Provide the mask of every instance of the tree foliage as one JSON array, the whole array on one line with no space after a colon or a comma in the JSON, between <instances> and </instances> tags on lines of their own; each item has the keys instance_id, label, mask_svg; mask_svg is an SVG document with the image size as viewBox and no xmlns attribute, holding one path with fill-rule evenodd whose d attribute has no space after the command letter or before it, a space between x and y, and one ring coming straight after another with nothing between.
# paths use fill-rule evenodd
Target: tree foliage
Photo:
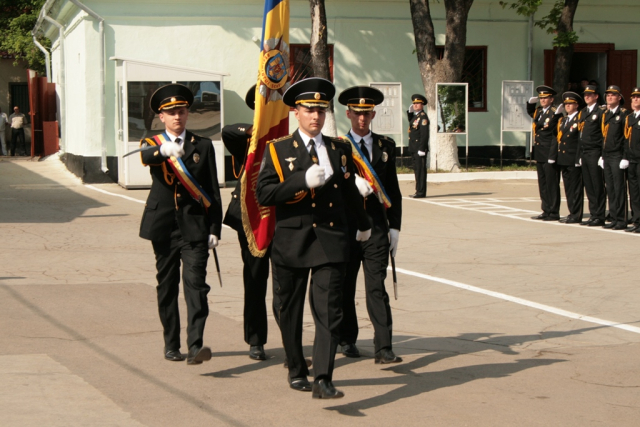
<instances>
[{"instance_id":1,"label":"tree foliage","mask_svg":"<svg viewBox=\"0 0 640 427\"><path fill-rule=\"evenodd\" d=\"M567 31L561 31L559 25L561 22L563 11L567 2L564 0L556 0L550 10L548 14L544 16L540 19L535 21L534 25L544 30L549 34L555 34L553 42L553 47L567 47L573 45L578 41L578 37L576 33L572 28ZM539 9L544 0L518 0L514 2L499 1L500 5L504 8L508 7L516 11L517 14L528 17L533 16Z\"/></svg>"},{"instance_id":2,"label":"tree foliage","mask_svg":"<svg viewBox=\"0 0 640 427\"><path fill-rule=\"evenodd\" d=\"M0 26L3 30L0 34L0 49L12 55L16 58L14 65L18 65L19 60L27 61L28 67L42 73L45 68L45 58L43 54L33 42L31 33L37 21L39 13L45 1L46 0L0 0ZM50 45L50 41L39 34L38 40L43 46L47 47Z\"/></svg>"}]
</instances>

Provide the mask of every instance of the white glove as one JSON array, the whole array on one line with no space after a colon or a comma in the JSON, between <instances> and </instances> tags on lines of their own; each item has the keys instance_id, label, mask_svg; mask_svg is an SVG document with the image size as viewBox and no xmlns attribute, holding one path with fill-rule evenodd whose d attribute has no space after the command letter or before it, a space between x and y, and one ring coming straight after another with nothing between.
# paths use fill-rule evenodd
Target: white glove
<instances>
[{"instance_id":1,"label":"white glove","mask_svg":"<svg viewBox=\"0 0 640 427\"><path fill-rule=\"evenodd\" d=\"M358 230L356 236L356 241L363 242L367 241L371 236L371 229L367 229L369 230L363 231Z\"/></svg>"},{"instance_id":2,"label":"white glove","mask_svg":"<svg viewBox=\"0 0 640 427\"><path fill-rule=\"evenodd\" d=\"M598 161L598 166L602 168L603 170L604 166L604 161L602 157L600 157Z\"/></svg>"},{"instance_id":3,"label":"white glove","mask_svg":"<svg viewBox=\"0 0 640 427\"><path fill-rule=\"evenodd\" d=\"M529 103L533 104L537 104L537 103L539 99L538 97L531 97L528 102Z\"/></svg>"},{"instance_id":4,"label":"white glove","mask_svg":"<svg viewBox=\"0 0 640 427\"><path fill-rule=\"evenodd\" d=\"M400 231L396 229L390 229L389 233L390 241L390 248L391 256L394 257L396 256L397 248L398 247L399 235Z\"/></svg>"},{"instance_id":5,"label":"white glove","mask_svg":"<svg viewBox=\"0 0 640 427\"><path fill-rule=\"evenodd\" d=\"M373 193L373 189L371 185L370 185L368 181L356 174L355 177L355 183L358 189L360 194L362 197L366 197Z\"/></svg>"},{"instance_id":6,"label":"white glove","mask_svg":"<svg viewBox=\"0 0 640 427\"><path fill-rule=\"evenodd\" d=\"M326 181L325 174L325 169L317 164L314 164L306 171L305 176L305 180L306 184L310 189L319 187L323 185Z\"/></svg>"},{"instance_id":7,"label":"white glove","mask_svg":"<svg viewBox=\"0 0 640 427\"><path fill-rule=\"evenodd\" d=\"M581 165L581 159L580 162L575 164L575 167L581 167L582 163Z\"/></svg>"},{"instance_id":8,"label":"white glove","mask_svg":"<svg viewBox=\"0 0 640 427\"><path fill-rule=\"evenodd\" d=\"M208 238L208 248L211 249L212 249L218 246L218 237L214 235L210 234Z\"/></svg>"},{"instance_id":9,"label":"white glove","mask_svg":"<svg viewBox=\"0 0 640 427\"><path fill-rule=\"evenodd\" d=\"M174 156L172 157L180 158L184 153L184 149L177 143L171 141L163 143L160 147L160 153L164 156L168 158Z\"/></svg>"},{"instance_id":10,"label":"white glove","mask_svg":"<svg viewBox=\"0 0 640 427\"><path fill-rule=\"evenodd\" d=\"M419 150L418 153L419 156L422 157L426 155L426 152L422 151Z\"/></svg>"},{"instance_id":11,"label":"white glove","mask_svg":"<svg viewBox=\"0 0 640 427\"><path fill-rule=\"evenodd\" d=\"M557 107L555 115L556 114L560 114L564 113L565 109L564 104L561 104Z\"/></svg>"},{"instance_id":12,"label":"white glove","mask_svg":"<svg viewBox=\"0 0 640 427\"><path fill-rule=\"evenodd\" d=\"M629 166L629 161L625 159L623 159L620 161L619 168L622 169L627 169Z\"/></svg>"},{"instance_id":13,"label":"white glove","mask_svg":"<svg viewBox=\"0 0 640 427\"><path fill-rule=\"evenodd\" d=\"M550 159L548 159L548 163L551 164L553 164L557 161Z\"/></svg>"}]
</instances>

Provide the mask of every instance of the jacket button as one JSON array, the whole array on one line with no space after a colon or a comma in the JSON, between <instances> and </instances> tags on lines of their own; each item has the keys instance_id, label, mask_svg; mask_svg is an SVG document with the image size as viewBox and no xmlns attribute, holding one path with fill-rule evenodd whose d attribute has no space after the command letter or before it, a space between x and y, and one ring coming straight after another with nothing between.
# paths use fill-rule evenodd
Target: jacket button
<instances>
[{"instance_id":1,"label":"jacket button","mask_svg":"<svg viewBox=\"0 0 640 427\"><path fill-rule=\"evenodd\" d=\"M235 199L237 199L237 195L234 194L233 197Z\"/></svg>"},{"instance_id":2,"label":"jacket button","mask_svg":"<svg viewBox=\"0 0 640 427\"><path fill-rule=\"evenodd\" d=\"M180 195L179 193L175 196L180 197L181 197L181 193Z\"/></svg>"},{"instance_id":3,"label":"jacket button","mask_svg":"<svg viewBox=\"0 0 640 427\"><path fill-rule=\"evenodd\" d=\"M311 206L314 208L316 207L316 204L314 203L313 202Z\"/></svg>"},{"instance_id":4,"label":"jacket button","mask_svg":"<svg viewBox=\"0 0 640 427\"><path fill-rule=\"evenodd\" d=\"M332 222L330 222L330 226L333 227L334 223Z\"/></svg>"},{"instance_id":5,"label":"jacket button","mask_svg":"<svg viewBox=\"0 0 640 427\"><path fill-rule=\"evenodd\" d=\"M334 188L338 188L338 185L336 184L334 184Z\"/></svg>"},{"instance_id":6,"label":"jacket button","mask_svg":"<svg viewBox=\"0 0 640 427\"><path fill-rule=\"evenodd\" d=\"M177 185L182 185L180 181L179 182L178 180Z\"/></svg>"},{"instance_id":7,"label":"jacket button","mask_svg":"<svg viewBox=\"0 0 640 427\"><path fill-rule=\"evenodd\" d=\"M313 223L313 227L316 228L317 227L316 223Z\"/></svg>"},{"instance_id":8,"label":"jacket button","mask_svg":"<svg viewBox=\"0 0 640 427\"><path fill-rule=\"evenodd\" d=\"M331 203L329 203L329 207L332 207L334 205Z\"/></svg>"}]
</instances>

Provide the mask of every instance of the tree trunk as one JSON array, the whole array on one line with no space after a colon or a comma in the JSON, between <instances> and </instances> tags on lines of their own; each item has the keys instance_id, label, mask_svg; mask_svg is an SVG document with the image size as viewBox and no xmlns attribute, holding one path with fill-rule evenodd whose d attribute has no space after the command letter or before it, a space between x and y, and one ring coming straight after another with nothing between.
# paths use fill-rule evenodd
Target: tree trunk
<instances>
[{"instance_id":1,"label":"tree trunk","mask_svg":"<svg viewBox=\"0 0 640 427\"><path fill-rule=\"evenodd\" d=\"M327 43L328 36L326 15L325 4L324 0L309 0L311 16L311 38L310 42L311 62L315 77L331 80L330 72L328 42ZM330 136L336 136L337 134L333 103L333 100L327 110L327 116L323 130L323 134Z\"/></svg>"},{"instance_id":2,"label":"tree trunk","mask_svg":"<svg viewBox=\"0 0 640 427\"><path fill-rule=\"evenodd\" d=\"M460 81L463 69L466 46L467 21L469 12L474 0L444 0L446 12L446 38L443 59L438 59L435 41L435 33L428 0L410 0L410 6L419 68L428 103L426 109L431 124L430 135L430 151L429 168L446 170L458 172L460 167L455 136L437 135L437 115L435 110L436 92L436 83L451 83Z\"/></svg>"},{"instance_id":3,"label":"tree trunk","mask_svg":"<svg viewBox=\"0 0 640 427\"><path fill-rule=\"evenodd\" d=\"M567 85L569 81L572 59L574 48L572 43L567 46L558 47L556 54L556 60L554 68L554 74L553 87L560 95L567 90ZM565 0L560 19L557 25L557 38L562 39L562 35L573 32L573 21L579 0ZM560 102L560 96L555 100Z\"/></svg>"}]
</instances>

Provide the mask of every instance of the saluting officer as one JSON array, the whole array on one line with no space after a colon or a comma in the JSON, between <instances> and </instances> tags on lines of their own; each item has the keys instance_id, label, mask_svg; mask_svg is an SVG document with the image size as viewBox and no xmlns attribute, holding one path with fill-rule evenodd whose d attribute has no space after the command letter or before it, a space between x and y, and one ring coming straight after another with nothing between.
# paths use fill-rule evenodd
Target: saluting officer
<instances>
[{"instance_id":1,"label":"saluting officer","mask_svg":"<svg viewBox=\"0 0 640 427\"><path fill-rule=\"evenodd\" d=\"M581 165L585 190L589 204L590 217L587 221L583 221L580 225L593 226L604 226L606 205L604 181L602 168L598 165L602 156L603 135L602 130L602 118L606 107L599 107L597 89L596 85L588 85L583 92L584 100L587 106L580 111L578 118L580 134L579 156L580 156L579 164Z\"/></svg>"},{"instance_id":2,"label":"saluting officer","mask_svg":"<svg viewBox=\"0 0 640 427\"><path fill-rule=\"evenodd\" d=\"M576 92L566 92L562 94L563 103L567 116L558 120L557 137L552 144L549 157L549 163L556 163L561 173L569 212L568 217L559 221L568 224L581 223L583 214L584 189L582 178L582 172L579 165L578 147L579 141L578 118L578 107L583 102L581 97Z\"/></svg>"},{"instance_id":3,"label":"saluting officer","mask_svg":"<svg viewBox=\"0 0 640 427\"><path fill-rule=\"evenodd\" d=\"M612 221L602 227L609 229L620 230L628 229L625 217L626 202L626 182L624 170L629 166L629 161L623 158L625 137L624 132L624 126L628 110L622 107L624 100L618 86L610 85L605 92L607 109L602 119L603 145L602 157L600 164L604 171L604 176L606 191L609 203L609 209Z\"/></svg>"},{"instance_id":4,"label":"saluting officer","mask_svg":"<svg viewBox=\"0 0 640 427\"><path fill-rule=\"evenodd\" d=\"M256 257L251 253L243 226L241 206L241 182L244 172L244 166L252 134L252 124L246 123L239 123L225 126L222 130L222 139L225 146L232 155L234 175L238 181L223 221L227 225L237 232L243 264L244 304L243 314L244 338L246 343L250 346L249 357L255 360L266 360L264 345L267 341L268 326L267 321L267 311L265 301L269 273L270 245L263 257ZM248 107L254 110L255 106L255 85L248 90L245 100Z\"/></svg>"},{"instance_id":5,"label":"saluting officer","mask_svg":"<svg viewBox=\"0 0 640 427\"><path fill-rule=\"evenodd\" d=\"M532 219L547 221L559 221L560 194L559 185L559 174L557 164L548 162L551 145L556 138L557 124L563 110L558 111L552 106L554 98L557 92L549 86L541 85L535 89L539 96L531 98L527 104L527 112L533 119L533 132L534 136L533 151L533 158L536 162L539 191L541 202L542 214L532 217ZM540 106L536 107L539 100Z\"/></svg>"},{"instance_id":6,"label":"saluting officer","mask_svg":"<svg viewBox=\"0 0 640 427\"><path fill-rule=\"evenodd\" d=\"M355 344L358 336L358 326L355 303L355 294L358 272L362 263L365 276L366 306L374 331L375 364L399 363L403 360L392 351L392 318L388 295L385 288L385 282L389 260L389 251L394 257L397 250L401 222L402 198L396 173L395 154L396 145L392 139L371 132L370 125L376 113L373 108L384 101L384 94L377 89L366 86L355 86L347 89L340 94L339 102L348 107L346 113L352 125L347 137L352 144L354 159L359 175L355 177L360 192L359 203L364 205L372 226L372 236L368 241L360 242L355 240L355 229L351 234L351 257L348 264L344 287L343 304L344 316L341 327L341 342L343 354L348 357L359 357L360 353ZM351 219L355 226L355 218L349 215ZM373 188L369 182L376 182Z\"/></svg>"},{"instance_id":7,"label":"saluting officer","mask_svg":"<svg viewBox=\"0 0 640 427\"><path fill-rule=\"evenodd\" d=\"M416 185L414 194L409 196L413 198L426 198L427 178L426 154L429 152L429 120L424 108L427 103L427 98L417 93L412 96L412 105L407 112L409 123L409 151L412 155Z\"/></svg>"},{"instance_id":8,"label":"saluting officer","mask_svg":"<svg viewBox=\"0 0 640 427\"><path fill-rule=\"evenodd\" d=\"M364 208L358 201L359 193L354 181L355 171L350 144L340 139L323 136L321 132L325 120L326 110L335 92L333 84L327 80L319 78L308 78L295 83L283 95L284 104L295 107L294 113L300 128L289 136L272 141L268 144L258 178L256 192L259 203L264 206L276 206L276 227L272 243L272 267L274 282L274 299L279 302L280 325L289 373L289 384L292 389L312 392L312 398L337 398L345 396L333 386L332 377L342 315L342 289L351 238L348 233L346 212L351 209L358 218L357 239L365 241L371 236L371 230ZM311 273L310 304L316 328L313 352L314 382L312 387L307 378L309 372L302 352L302 323L305 295L310 272Z\"/></svg>"},{"instance_id":9,"label":"saluting officer","mask_svg":"<svg viewBox=\"0 0 640 427\"><path fill-rule=\"evenodd\" d=\"M625 120L625 142L624 159L629 162L628 172L629 192L630 203L632 212L632 220L633 226L625 231L630 232L640 233L640 88L636 87L632 89L631 100L631 106L632 110Z\"/></svg>"},{"instance_id":10,"label":"saluting officer","mask_svg":"<svg viewBox=\"0 0 640 427\"><path fill-rule=\"evenodd\" d=\"M185 360L180 352L180 324L178 304L181 260L183 264L182 279L187 311L187 340L188 348L187 363L193 365L211 359L211 349L202 345L205 322L209 312L207 297L210 287L205 283L208 249L217 246L221 230L222 212L214 149L212 141L186 130L189 106L193 103L193 93L186 87L179 84L169 84L158 89L149 100L151 108L165 125L165 130L162 134L141 141L141 145L154 147L141 152L142 163L150 168L152 184L145 207L140 228L140 237L151 240L155 255L158 281L157 292L160 319L163 326L165 343L164 358L171 361Z\"/></svg>"}]
</instances>

